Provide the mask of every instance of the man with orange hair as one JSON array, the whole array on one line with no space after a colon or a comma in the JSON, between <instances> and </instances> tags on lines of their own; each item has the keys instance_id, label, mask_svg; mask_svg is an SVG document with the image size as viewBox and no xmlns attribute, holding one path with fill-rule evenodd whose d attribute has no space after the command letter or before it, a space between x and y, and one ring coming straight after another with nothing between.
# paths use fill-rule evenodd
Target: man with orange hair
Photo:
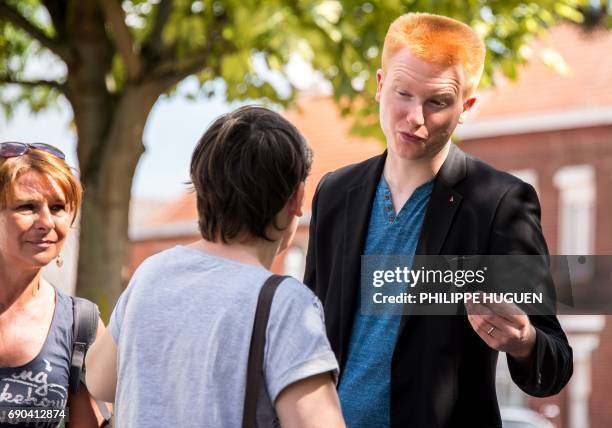
<instances>
[{"instance_id":1,"label":"man with orange hair","mask_svg":"<svg viewBox=\"0 0 612 428\"><path fill-rule=\"evenodd\" d=\"M495 368L499 350L506 353L512 378L523 391L536 397L559 393L572 375L572 351L555 315L530 316L508 305L467 305L461 316L366 314L360 311L361 256L382 256L510 254L548 255L548 250L540 226L540 206L533 187L466 154L449 141L452 133L476 100L474 94L483 70L486 49L482 40L468 25L446 17L414 12L398 18L391 25L384 41L381 69L377 71L377 100L380 105L380 123L388 145L384 154L333 172L322 178L313 200L309 244L304 282L315 291L324 304L328 336L342 368L338 391L348 427L501 427L501 421L495 391Z\"/></svg>"}]
</instances>

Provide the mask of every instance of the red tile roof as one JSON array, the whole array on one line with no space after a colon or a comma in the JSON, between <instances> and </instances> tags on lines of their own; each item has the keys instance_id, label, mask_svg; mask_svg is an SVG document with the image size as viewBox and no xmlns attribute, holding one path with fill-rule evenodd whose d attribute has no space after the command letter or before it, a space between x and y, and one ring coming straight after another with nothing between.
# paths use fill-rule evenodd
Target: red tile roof
<instances>
[{"instance_id":1,"label":"red tile roof","mask_svg":"<svg viewBox=\"0 0 612 428\"><path fill-rule=\"evenodd\" d=\"M554 28L532 44L533 55L528 63L519 69L518 80L501 82L493 90L485 92L477 102L478 107L474 115L474 122L507 117L511 115L524 115L532 113L547 113L604 106L612 106L612 37L612 31L600 31L590 34L585 34L575 25L567 23ZM554 62L555 57L554 50L562 57L566 65L567 74L560 74L545 64L545 59Z\"/></svg>"},{"instance_id":2,"label":"red tile roof","mask_svg":"<svg viewBox=\"0 0 612 428\"><path fill-rule=\"evenodd\" d=\"M152 226L161 224L191 221L197 220L197 213L195 193L189 192L180 197L161 206L153 216L148 226Z\"/></svg>"}]
</instances>

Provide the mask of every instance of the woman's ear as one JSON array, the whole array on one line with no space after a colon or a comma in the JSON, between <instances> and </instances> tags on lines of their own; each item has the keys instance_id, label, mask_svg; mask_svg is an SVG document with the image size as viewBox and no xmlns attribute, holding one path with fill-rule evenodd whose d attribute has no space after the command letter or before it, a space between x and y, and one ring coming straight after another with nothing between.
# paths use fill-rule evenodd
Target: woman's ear
<instances>
[{"instance_id":1,"label":"woman's ear","mask_svg":"<svg viewBox=\"0 0 612 428\"><path fill-rule=\"evenodd\" d=\"M301 217L303 214L302 209L303 211L303 206L305 195L305 182L300 182L296 190L288 202L289 213L296 216Z\"/></svg>"}]
</instances>

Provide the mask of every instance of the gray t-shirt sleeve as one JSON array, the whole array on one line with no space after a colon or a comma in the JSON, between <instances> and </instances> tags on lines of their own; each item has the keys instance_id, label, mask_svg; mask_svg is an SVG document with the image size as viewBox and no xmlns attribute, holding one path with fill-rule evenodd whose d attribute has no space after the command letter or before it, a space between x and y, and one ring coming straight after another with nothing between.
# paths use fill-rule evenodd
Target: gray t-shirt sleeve
<instances>
[{"instance_id":1,"label":"gray t-shirt sleeve","mask_svg":"<svg viewBox=\"0 0 612 428\"><path fill-rule=\"evenodd\" d=\"M112 338L113 338L116 346L119 342L120 333L124 318L127 302L132 289L134 288L138 272L136 272L132 278L129 283L128 287L123 291L118 300L115 307L112 312L109 321L109 328Z\"/></svg>"},{"instance_id":2,"label":"gray t-shirt sleeve","mask_svg":"<svg viewBox=\"0 0 612 428\"><path fill-rule=\"evenodd\" d=\"M335 381L337 379L339 367L326 335L322 307L317 297L304 285L292 277L283 281L278 288L273 300L267 328L265 356L265 377L268 394L273 404L279 393L286 387L295 382L317 374L332 372Z\"/></svg>"}]
</instances>

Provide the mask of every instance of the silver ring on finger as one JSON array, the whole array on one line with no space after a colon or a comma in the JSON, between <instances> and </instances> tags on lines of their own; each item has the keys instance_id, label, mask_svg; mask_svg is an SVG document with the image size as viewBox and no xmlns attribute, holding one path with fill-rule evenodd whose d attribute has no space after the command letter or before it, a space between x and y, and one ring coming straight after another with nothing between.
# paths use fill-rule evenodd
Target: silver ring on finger
<instances>
[{"instance_id":1,"label":"silver ring on finger","mask_svg":"<svg viewBox=\"0 0 612 428\"><path fill-rule=\"evenodd\" d=\"M487 332L488 335L492 336L492 334L496 327L494 326L492 326Z\"/></svg>"}]
</instances>

